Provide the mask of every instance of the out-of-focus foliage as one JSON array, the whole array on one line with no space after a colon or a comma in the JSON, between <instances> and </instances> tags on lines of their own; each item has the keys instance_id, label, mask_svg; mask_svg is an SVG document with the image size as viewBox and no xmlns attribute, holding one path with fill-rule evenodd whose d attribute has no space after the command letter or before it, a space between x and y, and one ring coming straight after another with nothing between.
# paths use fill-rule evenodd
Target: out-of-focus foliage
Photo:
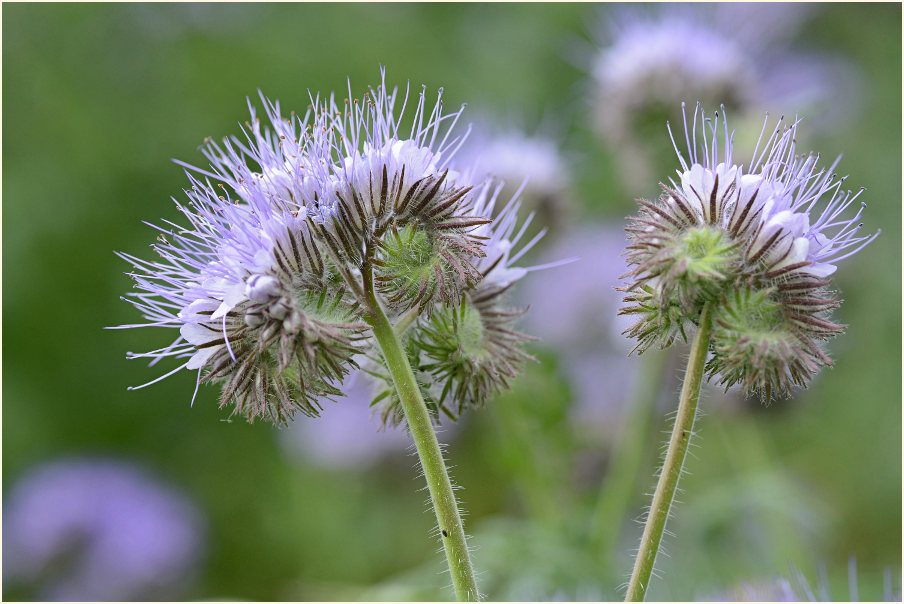
<instances>
[{"instance_id":1,"label":"out-of-focus foliage","mask_svg":"<svg viewBox=\"0 0 904 604\"><path fill-rule=\"evenodd\" d=\"M199 579L182 597L243 599L452 598L438 544L427 537L433 523L412 457L401 447L359 467L320 464L268 425L229 421L216 407L216 388L202 388L193 408L188 406L194 379L188 372L136 392L124 390L159 375L123 353L165 345L169 336L158 331L103 332L102 327L136 321L135 310L118 299L131 284L113 250L145 254L156 233L139 221L178 218L170 198L187 183L172 157L199 164L202 138L236 133L247 112L245 98L260 89L287 109L305 110L310 91L343 90L348 76L355 91L376 82L379 64L386 65L390 83L445 88L450 105L466 101L475 115L558 115L574 181L572 223L620 224L638 194L620 181L613 155L590 130L586 73L568 61L571 41L582 36L594 6L577 4L119 4L5 4L3 10L3 421L3 493L43 460L96 453L138 461L187 494L207 517L206 561ZM650 599L684 599L786 575L790 564L815 581L816 569L825 564L831 585L845 586L849 555L858 558L861 599L882 597L882 569L901 565L901 29L900 5L833 4L820 6L794 44L843 56L860 72L860 110L798 143L833 156L843 151L851 186L867 186L868 228L883 227L882 237L839 269L836 281L846 300L839 317L849 332L830 345L837 366L816 379L810 390L768 408L708 389L703 396L704 416L675 521ZM494 599L595 599L619 597L641 529L634 521L646 501L666 414L675 407L677 364L667 364L659 406L643 442L618 441L635 374L583 368L599 385L575 387L559 342L532 345L541 364L530 364L514 390L441 433L460 493L483 589ZM597 550L597 497L620 450L631 446L643 462L617 537L614 557ZM606 331L614 317L607 310L587 330ZM663 125L660 141L668 158L669 142ZM37 592L7 593L3 596L29 598ZM595 266L587 266L582 278L594 279ZM622 349L610 353L623 367Z\"/></svg>"}]
</instances>

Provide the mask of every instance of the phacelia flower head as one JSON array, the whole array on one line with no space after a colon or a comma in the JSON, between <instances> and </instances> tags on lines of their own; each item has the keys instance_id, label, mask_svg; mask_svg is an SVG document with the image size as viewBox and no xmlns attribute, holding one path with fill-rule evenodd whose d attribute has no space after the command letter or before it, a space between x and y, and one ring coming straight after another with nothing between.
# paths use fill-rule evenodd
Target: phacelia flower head
<instances>
[{"instance_id":1,"label":"phacelia flower head","mask_svg":"<svg viewBox=\"0 0 904 604\"><path fill-rule=\"evenodd\" d=\"M813 10L806 6L790 4L739 4L697 4L633 5L608 7L600 25L595 32L597 51L585 61L592 80L592 99L596 130L622 160L622 170L630 180L645 179L655 164L652 149L643 142L664 119L671 118L680 101L695 99L707 104L723 103L737 116L761 115L764 110L820 106L838 90L857 87L838 84L854 76L847 64L823 54L805 53L790 43Z\"/></svg>"},{"instance_id":2,"label":"phacelia flower head","mask_svg":"<svg viewBox=\"0 0 904 604\"><path fill-rule=\"evenodd\" d=\"M639 200L641 211L628 226L629 244L625 255L631 268L624 312L640 319L627 333L637 339L641 351L654 344L666 347L696 319L705 303L713 307L712 357L707 368L726 387L739 383L768 400L774 392L789 394L792 385L803 386L821 366L833 364L820 345L844 329L830 320L830 312L841 303L829 287L838 263L859 251L879 234L862 235L860 220L865 204L858 202L862 189L855 193L843 189L845 178L836 178L837 160L828 167L820 167L819 155L796 153L797 121L786 125L782 119L771 131L765 126L747 167L736 162L724 110L710 119L698 105L689 124L685 113L684 154L672 136L681 167L656 201Z\"/></svg>"},{"instance_id":3,"label":"phacelia flower head","mask_svg":"<svg viewBox=\"0 0 904 604\"><path fill-rule=\"evenodd\" d=\"M473 172L479 175L485 175L506 183L500 195L504 199L510 198L520 189L519 199L522 207L529 211L534 211L548 228L560 227L570 213L572 202L572 185L568 159L563 153L555 136L547 132L548 126L531 133L514 126L502 128L487 125L475 129L459 153L460 163L465 166L470 162L474 167Z\"/></svg>"},{"instance_id":4,"label":"phacelia flower head","mask_svg":"<svg viewBox=\"0 0 904 604\"><path fill-rule=\"evenodd\" d=\"M179 359L179 369L198 370L198 381L222 381L221 407L233 402L237 413L285 424L296 411L316 416L324 399L341 394L342 380L366 357L380 358L368 331L377 310L410 326L412 317L425 317L482 300L491 283L501 290L525 273L512 265L521 256L511 250L524 231L515 232L515 199L496 217L487 179L474 179L455 164L455 153L468 133L454 130L464 108L445 113L441 89L432 108L422 91L407 118L405 110L410 98L386 87L384 82L357 98L344 99L313 97L306 114L284 117L279 105L261 96L269 126L262 124L253 107L242 136L207 142L203 149L209 168L186 166L190 183L187 204L176 203L189 225L161 224L157 262L120 254L136 268L132 275L138 290L127 298L144 313L148 325L178 328L181 335L170 346L134 357Z\"/></svg>"}]
</instances>

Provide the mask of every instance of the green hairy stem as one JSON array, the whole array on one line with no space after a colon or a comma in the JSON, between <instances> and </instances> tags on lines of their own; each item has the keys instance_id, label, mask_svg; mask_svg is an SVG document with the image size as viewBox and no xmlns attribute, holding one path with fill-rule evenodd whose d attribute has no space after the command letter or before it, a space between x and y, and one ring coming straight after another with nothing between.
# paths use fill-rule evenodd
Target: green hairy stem
<instances>
[{"instance_id":1,"label":"green hairy stem","mask_svg":"<svg viewBox=\"0 0 904 604\"><path fill-rule=\"evenodd\" d=\"M647 519L626 596L626 601L643 601L647 590L684 463L693 431L707 351L709 346L712 325L711 314L711 303L707 302L703 307L688 362L675 423L664 462Z\"/></svg>"},{"instance_id":2,"label":"green hairy stem","mask_svg":"<svg viewBox=\"0 0 904 604\"><path fill-rule=\"evenodd\" d=\"M371 290L368 294L368 320L391 374L402 405L407 424L413 439L428 485L448 563L456 596L459 601L477 601L479 597L462 522L450 480L428 410L421 395L410 364L396 333Z\"/></svg>"}]
</instances>

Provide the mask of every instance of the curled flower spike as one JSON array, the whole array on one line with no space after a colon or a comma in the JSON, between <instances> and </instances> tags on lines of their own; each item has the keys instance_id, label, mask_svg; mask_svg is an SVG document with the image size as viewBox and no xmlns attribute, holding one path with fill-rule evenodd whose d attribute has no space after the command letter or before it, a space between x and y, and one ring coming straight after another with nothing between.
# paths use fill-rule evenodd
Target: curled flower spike
<instances>
[{"instance_id":1,"label":"curled flower spike","mask_svg":"<svg viewBox=\"0 0 904 604\"><path fill-rule=\"evenodd\" d=\"M342 394L342 380L367 357L366 371L384 379L387 387L377 399L384 422L405 422L417 449L435 511L456 595L461 600L479 600L462 521L432 422L453 403L457 411L480 404L509 383L529 356L518 347L529 337L512 329L519 314L503 307L503 293L530 270L513 266L540 236L516 250L528 221L518 231L515 198L498 213L493 213L498 187L491 194L489 181L471 181L454 164L454 154L465 138L453 130L464 109L445 114L441 90L431 110L424 92L420 93L409 130L401 125L408 98L386 88L384 72L381 84L356 100L350 91L343 104L313 96L306 115L283 118L279 105L261 96L270 126L262 125L253 109L240 137L205 144L210 169L189 168L189 204L177 204L190 225L161 227L160 261L150 262L121 253L133 266L137 291L126 298L143 312L148 325L179 328L179 337L168 347L132 357L180 359L182 365L146 386L182 369L197 370L199 382L223 382L221 407L233 402L235 413L285 424L296 411L316 416L322 399Z\"/></svg>"},{"instance_id":2,"label":"curled flower spike","mask_svg":"<svg viewBox=\"0 0 904 604\"><path fill-rule=\"evenodd\" d=\"M188 224L184 227L169 223L153 227L160 231L157 262L119 254L133 265L137 291L126 296L147 317L146 325L178 328L179 336L170 346L130 358L180 359L179 369L197 370L199 382L222 382L221 407L233 402L236 414L286 423L296 411L317 416L323 399L341 394L342 379L366 355L378 362L367 324L374 311L370 290L390 316L414 326L411 336L415 365L432 337L459 337L449 322L450 333L430 332L428 317L438 312L441 320L465 307L475 310L489 327L482 341L493 347L498 363L472 363L469 370L486 384L508 384L524 354L515 346L528 338L513 330L498 302L510 285L530 271L514 264L542 237L542 233L515 250L532 218L519 225L517 196L497 211L500 182L473 178L478 168L461 169L454 156L470 130L455 131L464 107L445 113L441 90L432 104L422 91L403 126L408 97L386 87L385 77L379 86L354 99L349 85L348 98L341 105L334 96L313 96L306 114L284 116L279 104L262 97L261 117L252 105L241 135L204 143L202 151L210 166L201 169L186 164L190 185L187 204L176 203ZM427 401L437 397L435 418L443 404L442 387L432 396L424 386ZM499 388L481 388L478 404ZM474 376L456 370L456 379L465 383ZM458 408L464 407L467 388L460 390ZM436 368L422 374L440 380Z\"/></svg>"},{"instance_id":3,"label":"curled flower spike","mask_svg":"<svg viewBox=\"0 0 904 604\"><path fill-rule=\"evenodd\" d=\"M432 313L424 313L406 346L426 403L436 420L442 415L455 419L468 407L481 406L490 398L506 388L524 367L525 361L537 359L522 350L523 345L535 338L514 329L515 322L528 310L511 309L506 303L507 291L531 271L554 267L574 260L569 259L542 265L520 267L515 264L545 235L542 231L522 245L522 239L533 218L532 213L520 224L517 215L520 206L518 193L498 211L495 207L504 183L487 180L475 187L474 211L480 215L495 216L493 221L474 229L474 237L481 241L486 254L474 262L479 276L464 292L460 302L456 305L436 304ZM387 385L372 403L384 423L395 424L402 418L388 372L384 368L371 371L372 375L383 379ZM461 179L470 180L472 174L466 173Z\"/></svg>"},{"instance_id":4,"label":"curled flower spike","mask_svg":"<svg viewBox=\"0 0 904 604\"><path fill-rule=\"evenodd\" d=\"M764 127L749 167L734 162L732 137L723 111L710 120L698 105L689 125L685 112L684 154L672 136L680 166L676 178L662 185L663 194L655 201L638 200L642 210L627 226L629 244L625 254L629 265L625 313L639 316L639 320L626 334L637 339L640 353L651 345L669 346L679 334L684 339L686 324L696 323L704 303L713 303L713 355L707 365L709 375L727 387L737 384L769 401L776 392L788 396L792 386L804 387L820 367L832 364L821 343L843 332L843 327L832 322L829 314L841 303L829 288L838 263L859 251L880 234L860 235L863 203L852 216L844 214L862 194L841 189L846 178L836 178L837 159L829 168L819 168L819 155L797 155L796 142L797 121L787 126L782 119L771 131Z\"/></svg>"},{"instance_id":5,"label":"curled flower spike","mask_svg":"<svg viewBox=\"0 0 904 604\"><path fill-rule=\"evenodd\" d=\"M192 202L179 207L194 229L162 228L164 245L156 247L162 261L148 262L121 253L139 271L132 274L141 293L129 294L129 300L145 312L152 324L178 328L181 336L168 348L131 357L153 357L155 362L166 357L189 358L180 368L206 370L198 381L224 380L221 407L234 399L236 411L251 420L260 416L283 424L297 411L316 416L318 397L338 393L334 385L353 365L351 357L358 349L364 327L356 301L348 296L347 288L337 283L303 219L271 202L261 190L247 190L245 202L218 195L218 188L189 176L194 186L186 193Z\"/></svg>"},{"instance_id":6,"label":"curled flower spike","mask_svg":"<svg viewBox=\"0 0 904 604\"><path fill-rule=\"evenodd\" d=\"M510 381L522 370L525 360L537 360L519 348L522 343L534 338L512 330L510 325L525 312L495 307L490 299L480 299L471 302L465 301L457 308L447 308L441 313L435 313L421 330L417 346L423 351L424 361L420 368L431 374L437 384L443 384L437 400L451 402L455 409L453 417L469 406L481 405L493 395L509 387Z\"/></svg>"}]
</instances>

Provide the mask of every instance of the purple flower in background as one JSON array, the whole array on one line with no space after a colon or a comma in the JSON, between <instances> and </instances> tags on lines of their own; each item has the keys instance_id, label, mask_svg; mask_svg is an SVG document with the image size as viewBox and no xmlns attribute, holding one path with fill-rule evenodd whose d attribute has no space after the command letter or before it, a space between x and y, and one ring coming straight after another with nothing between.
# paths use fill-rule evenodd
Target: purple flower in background
<instances>
[{"instance_id":1,"label":"purple flower in background","mask_svg":"<svg viewBox=\"0 0 904 604\"><path fill-rule=\"evenodd\" d=\"M623 297L615 290L621 283L619 277L629 268L622 256L626 240L623 229L617 225L594 224L568 231L555 246L545 251L537 260L570 257L578 260L554 271L541 273L526 284L520 297L531 301L533 308L538 309L527 322L543 341L564 350L575 345L590 348L602 338L603 342L625 354L631 349L625 343L622 333L632 322L616 315ZM588 325L596 326L588 331ZM590 270L593 278L587 277Z\"/></svg>"},{"instance_id":2,"label":"purple flower in background","mask_svg":"<svg viewBox=\"0 0 904 604\"><path fill-rule=\"evenodd\" d=\"M491 177L504 183L504 187L500 195L501 199L510 199L519 191L518 197L524 210L538 213L543 223L553 228L559 227L567 218L573 204L572 183L568 159L562 152L555 136L539 131L528 133L524 129L513 126L502 128L487 125L475 127L457 156L457 162L463 166L474 165L473 174L479 177Z\"/></svg>"},{"instance_id":3,"label":"purple flower in background","mask_svg":"<svg viewBox=\"0 0 904 604\"><path fill-rule=\"evenodd\" d=\"M531 304L532 310L525 319L527 327L541 339L542 344L556 350L562 357L561 369L567 373L573 385L579 422L593 421L603 427L616 425L612 420L620 411L623 401L628 399L636 364L631 362L627 355L631 348L621 333L632 324L631 320L617 315L622 296L615 290L620 284L620 276L628 269L622 254L625 244L625 234L619 226L593 225L564 232L557 243L543 253L537 261L566 257L579 259L554 271L542 271L526 282L520 297Z\"/></svg>"},{"instance_id":4,"label":"purple flower in background","mask_svg":"<svg viewBox=\"0 0 904 604\"><path fill-rule=\"evenodd\" d=\"M184 495L162 484L138 468L120 460L72 458L54 461L38 467L14 484L3 507L3 577L5 585L30 585L35 589L34 596L41 599L71 601L172 599L183 595L198 567L204 548L204 518Z\"/></svg>"},{"instance_id":5,"label":"purple flower in background","mask_svg":"<svg viewBox=\"0 0 904 604\"><path fill-rule=\"evenodd\" d=\"M329 406L324 402L325 411L318 422L294 422L288 429L280 431L280 440L289 456L308 458L323 466L342 468L367 468L390 456L397 455L410 451L411 437L400 427L384 426L370 404L384 384L360 370L346 378L343 388L344 397L336 403ZM458 424L452 423L453 430Z\"/></svg>"},{"instance_id":6,"label":"purple flower in background","mask_svg":"<svg viewBox=\"0 0 904 604\"><path fill-rule=\"evenodd\" d=\"M665 119L674 117L673 108L682 102L725 105L739 117L758 117L768 110L792 114L802 110L815 115L830 113L836 118L850 114L855 98L844 99L858 89L856 72L845 61L822 53L806 53L792 47L792 41L813 12L812 6L793 4L728 4L620 5L606 8L595 34L598 51L584 59L593 79L593 101L596 129L617 153L630 184L640 186L651 177L652 157L644 138L648 133L644 126L657 127ZM837 124L837 118L827 122Z\"/></svg>"}]
</instances>

